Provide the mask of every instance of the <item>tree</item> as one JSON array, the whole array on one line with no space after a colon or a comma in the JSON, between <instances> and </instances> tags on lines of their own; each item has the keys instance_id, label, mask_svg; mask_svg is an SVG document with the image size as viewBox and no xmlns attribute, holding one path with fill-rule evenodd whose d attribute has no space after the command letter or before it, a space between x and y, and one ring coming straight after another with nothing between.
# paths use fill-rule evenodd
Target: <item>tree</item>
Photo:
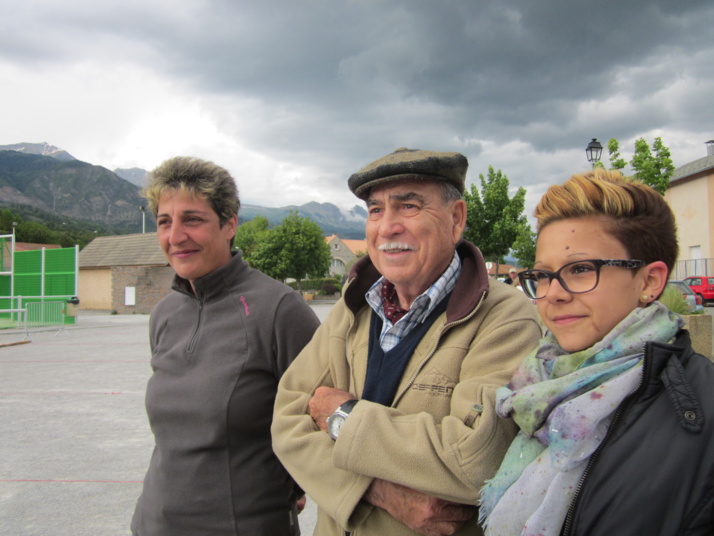
<instances>
[{"instance_id":1,"label":"tree","mask_svg":"<svg viewBox=\"0 0 714 536\"><path fill-rule=\"evenodd\" d=\"M57 242L57 233L52 232L44 226L36 222L20 222L16 228L16 241L44 244L51 244Z\"/></svg>"},{"instance_id":2,"label":"tree","mask_svg":"<svg viewBox=\"0 0 714 536\"><path fill-rule=\"evenodd\" d=\"M675 169L672 162L669 149L663 145L661 138L658 137L654 139L651 152L644 138L640 138L635 141L635 152L630 163L635 173L635 177L651 187L663 195L668 187L670 179Z\"/></svg>"},{"instance_id":3,"label":"tree","mask_svg":"<svg viewBox=\"0 0 714 536\"><path fill-rule=\"evenodd\" d=\"M644 138L638 138L635 142L635 150L630 165L634 172L634 177L651 187L663 195L668 187L670 179L675 169L671 157L670 151L663 143L661 137L655 137L651 150ZM608 141L608 150L610 154L611 169L622 170L626 165L625 160L620 157L618 140L613 138Z\"/></svg>"},{"instance_id":4,"label":"tree","mask_svg":"<svg viewBox=\"0 0 714 536\"><path fill-rule=\"evenodd\" d=\"M490 165L487 179L480 173L481 194L473 183L469 189L463 194L468 207L467 226L463 236L478 246L486 259L495 261L497 265L512 247L522 227L528 223L524 211L526 190L520 187L513 198L509 198L509 180L500 170L496 171Z\"/></svg>"},{"instance_id":5,"label":"tree","mask_svg":"<svg viewBox=\"0 0 714 536\"><path fill-rule=\"evenodd\" d=\"M269 222L267 218L263 216L256 216L253 220L240 224L237 229L234 242L234 247L241 249L245 260L249 262L252 255L255 249L264 239L269 226Z\"/></svg>"},{"instance_id":6,"label":"tree","mask_svg":"<svg viewBox=\"0 0 714 536\"><path fill-rule=\"evenodd\" d=\"M610 159L611 169L616 170L622 170L626 165L626 161L620 156L619 149L619 142L617 139L613 138L608 141L608 148Z\"/></svg>"},{"instance_id":7,"label":"tree","mask_svg":"<svg viewBox=\"0 0 714 536\"><path fill-rule=\"evenodd\" d=\"M250 264L273 278L283 281L288 278L294 278L297 282L298 291L302 291L301 282L306 276L310 278L318 278L324 276L330 267L331 257L329 247L326 243L318 224L306 218L300 217L296 211L291 211L279 226L264 232L250 259Z\"/></svg>"},{"instance_id":8,"label":"tree","mask_svg":"<svg viewBox=\"0 0 714 536\"><path fill-rule=\"evenodd\" d=\"M513 255L518 259L520 264L526 268L532 268L535 262L536 242L536 235L532 230L529 224L527 223L520 228L520 229L513 245Z\"/></svg>"}]
</instances>

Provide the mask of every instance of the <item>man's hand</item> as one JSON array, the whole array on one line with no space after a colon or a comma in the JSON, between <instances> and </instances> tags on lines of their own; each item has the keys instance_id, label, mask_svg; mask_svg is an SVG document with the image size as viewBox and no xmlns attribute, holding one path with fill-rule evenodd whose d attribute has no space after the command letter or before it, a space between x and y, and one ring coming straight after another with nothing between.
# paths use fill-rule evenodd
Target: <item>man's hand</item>
<instances>
[{"instance_id":1,"label":"man's hand","mask_svg":"<svg viewBox=\"0 0 714 536\"><path fill-rule=\"evenodd\" d=\"M357 398L344 390L321 386L317 388L309 403L310 415L321 430L326 432L327 428L326 419L345 402Z\"/></svg>"},{"instance_id":2,"label":"man's hand","mask_svg":"<svg viewBox=\"0 0 714 536\"><path fill-rule=\"evenodd\" d=\"M296 503L297 513L300 514L304 509L306 505L307 497L306 495L302 495L297 501Z\"/></svg>"},{"instance_id":3,"label":"man's hand","mask_svg":"<svg viewBox=\"0 0 714 536\"><path fill-rule=\"evenodd\" d=\"M380 479L375 479L364 495L364 499L371 504L385 510L396 519L411 529L426 536L447 536L452 535L460 529L462 525L476 514L476 507L454 503L430 496L407 487Z\"/></svg>"}]
</instances>

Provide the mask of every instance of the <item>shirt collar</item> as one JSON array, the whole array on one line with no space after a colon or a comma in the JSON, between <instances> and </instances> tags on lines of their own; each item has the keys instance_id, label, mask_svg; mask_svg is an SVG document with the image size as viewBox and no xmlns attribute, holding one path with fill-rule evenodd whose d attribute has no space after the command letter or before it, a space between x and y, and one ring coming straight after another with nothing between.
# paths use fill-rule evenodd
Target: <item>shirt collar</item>
<instances>
[{"instance_id":1,"label":"shirt collar","mask_svg":"<svg viewBox=\"0 0 714 536\"><path fill-rule=\"evenodd\" d=\"M438 303L448 294L452 291L460 274L461 268L461 261L457 253L455 252L450 264L437 280L427 289L415 299L411 305L407 316L414 311L418 316L414 319L420 322L427 317ZM374 311L384 318L384 309L382 301L382 288L386 280L383 275L375 282L365 295L365 299Z\"/></svg>"}]
</instances>

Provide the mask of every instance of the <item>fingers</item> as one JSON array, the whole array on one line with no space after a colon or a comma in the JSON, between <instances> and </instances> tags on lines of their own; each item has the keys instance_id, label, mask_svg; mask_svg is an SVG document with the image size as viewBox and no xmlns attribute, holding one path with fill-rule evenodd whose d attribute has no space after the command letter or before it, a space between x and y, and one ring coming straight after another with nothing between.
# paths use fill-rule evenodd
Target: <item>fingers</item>
<instances>
[{"instance_id":1,"label":"fingers","mask_svg":"<svg viewBox=\"0 0 714 536\"><path fill-rule=\"evenodd\" d=\"M440 520L447 521L451 521L463 523L473 518L477 511L476 507L452 503L446 503L440 512L435 517Z\"/></svg>"},{"instance_id":2,"label":"fingers","mask_svg":"<svg viewBox=\"0 0 714 536\"><path fill-rule=\"evenodd\" d=\"M296 507L299 515L304 509L306 505L307 498L306 495L304 495L298 499L296 503Z\"/></svg>"},{"instance_id":3,"label":"fingers","mask_svg":"<svg viewBox=\"0 0 714 536\"><path fill-rule=\"evenodd\" d=\"M450 536L454 534L463 526L463 522L437 522L428 526L417 528L412 527L415 531L427 536Z\"/></svg>"}]
</instances>

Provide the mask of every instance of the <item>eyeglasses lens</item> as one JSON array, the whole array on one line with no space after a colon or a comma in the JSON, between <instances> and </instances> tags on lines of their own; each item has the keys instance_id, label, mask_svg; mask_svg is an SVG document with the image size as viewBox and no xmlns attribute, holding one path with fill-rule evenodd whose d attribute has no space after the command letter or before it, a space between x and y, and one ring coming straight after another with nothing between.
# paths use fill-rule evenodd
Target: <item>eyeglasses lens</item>
<instances>
[{"instance_id":1,"label":"eyeglasses lens","mask_svg":"<svg viewBox=\"0 0 714 536\"><path fill-rule=\"evenodd\" d=\"M561 286L566 290L573 293L584 293L592 290L597 286L599 267L595 264L588 261L580 261L564 265L555 273L543 270L530 270L527 275L524 282L524 289L531 298L539 299L545 297L548 290L553 279L557 279Z\"/></svg>"}]
</instances>

